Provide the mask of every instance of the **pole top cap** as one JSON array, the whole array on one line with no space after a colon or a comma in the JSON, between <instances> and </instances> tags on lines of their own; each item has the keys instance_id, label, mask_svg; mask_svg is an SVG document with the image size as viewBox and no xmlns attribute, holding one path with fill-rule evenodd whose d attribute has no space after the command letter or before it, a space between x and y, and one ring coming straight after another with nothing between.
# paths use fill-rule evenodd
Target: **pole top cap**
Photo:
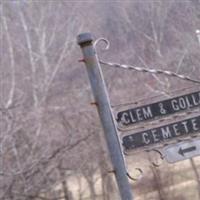
<instances>
[{"instance_id":1,"label":"pole top cap","mask_svg":"<svg viewBox=\"0 0 200 200\"><path fill-rule=\"evenodd\" d=\"M78 35L77 38L77 42L80 46L81 45L85 43L92 42L93 41L93 37L92 37L91 33L82 33Z\"/></svg>"}]
</instances>

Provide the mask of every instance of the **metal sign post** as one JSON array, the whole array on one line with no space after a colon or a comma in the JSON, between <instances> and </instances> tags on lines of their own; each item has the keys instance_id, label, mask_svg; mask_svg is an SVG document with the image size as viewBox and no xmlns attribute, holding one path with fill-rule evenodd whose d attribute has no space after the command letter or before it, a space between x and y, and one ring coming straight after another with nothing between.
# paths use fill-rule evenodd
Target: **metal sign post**
<instances>
[{"instance_id":1,"label":"metal sign post","mask_svg":"<svg viewBox=\"0 0 200 200\"><path fill-rule=\"evenodd\" d=\"M98 110L98 111L104 131L106 140L111 158L114 169L115 174L121 197L122 200L131 200L133 199L130 185L128 179L125 165L122 150L121 152L121 147L118 136L116 125L114 120L114 116L111 110L110 102L107 91L104 81L99 61L96 54L95 49L92 43L93 41L91 33L84 33L79 35L77 39L78 43L81 47L87 69L88 74L91 86L94 96Z\"/></svg>"}]
</instances>

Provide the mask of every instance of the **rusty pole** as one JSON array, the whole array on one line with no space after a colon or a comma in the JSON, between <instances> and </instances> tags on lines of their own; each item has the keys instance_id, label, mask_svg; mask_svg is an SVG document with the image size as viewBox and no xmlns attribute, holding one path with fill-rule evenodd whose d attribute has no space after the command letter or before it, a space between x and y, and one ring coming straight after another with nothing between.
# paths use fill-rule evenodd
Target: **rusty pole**
<instances>
[{"instance_id":1,"label":"rusty pole","mask_svg":"<svg viewBox=\"0 0 200 200\"><path fill-rule=\"evenodd\" d=\"M122 200L133 200L133 198L130 184L128 180L127 173L121 148L118 136L116 125L112 111L108 94L105 84L101 68L95 49L93 45L93 39L91 33L85 33L78 35L77 40L82 50L84 61L86 65L87 70L91 86L97 106L98 111L101 122L103 127L108 148L113 166L115 175L119 190L120 194Z\"/></svg>"}]
</instances>

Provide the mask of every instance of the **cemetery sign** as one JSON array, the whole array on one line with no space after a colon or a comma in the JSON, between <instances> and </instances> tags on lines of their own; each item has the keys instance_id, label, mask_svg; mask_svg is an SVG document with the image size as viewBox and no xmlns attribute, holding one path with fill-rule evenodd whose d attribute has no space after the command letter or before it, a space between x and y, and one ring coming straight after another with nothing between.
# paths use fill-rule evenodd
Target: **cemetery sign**
<instances>
[{"instance_id":1,"label":"cemetery sign","mask_svg":"<svg viewBox=\"0 0 200 200\"><path fill-rule=\"evenodd\" d=\"M136 123L149 120L154 119L158 117L165 116L171 114L177 113L183 111L200 106L200 91L196 92L195 92L181 96L154 103L123 111L118 112L117 115L117 121L124 126L132 125Z\"/></svg>"},{"instance_id":2,"label":"cemetery sign","mask_svg":"<svg viewBox=\"0 0 200 200\"><path fill-rule=\"evenodd\" d=\"M163 126L136 133L125 136L122 139L125 150L129 150L136 149L142 147L146 147L154 145L163 142L165 143L170 140L176 139L179 137L186 137L191 136L195 134L200 131L200 115L196 117L191 118L181 121L180 121Z\"/></svg>"}]
</instances>

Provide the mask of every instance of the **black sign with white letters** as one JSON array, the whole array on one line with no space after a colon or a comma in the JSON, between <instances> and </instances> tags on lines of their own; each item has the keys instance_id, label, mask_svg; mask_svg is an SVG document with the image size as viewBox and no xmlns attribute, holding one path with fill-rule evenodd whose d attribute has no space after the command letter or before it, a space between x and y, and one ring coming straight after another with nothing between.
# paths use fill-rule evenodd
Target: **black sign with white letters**
<instances>
[{"instance_id":1,"label":"black sign with white letters","mask_svg":"<svg viewBox=\"0 0 200 200\"><path fill-rule=\"evenodd\" d=\"M117 113L117 122L123 125L124 126L132 125L136 123L149 120L154 119L158 117L164 116L182 111L200 106L200 91L199 91L197 92L196 92L177 97L154 103L131 109L130 109Z\"/></svg>"},{"instance_id":2,"label":"black sign with white letters","mask_svg":"<svg viewBox=\"0 0 200 200\"><path fill-rule=\"evenodd\" d=\"M200 132L200 115L196 117L190 118L185 120L159 127L151 129L141 132L128 135L123 137L122 139L125 150L127 150L136 149L140 147L151 146L160 142L165 142L180 137L184 137L191 136L198 132Z\"/></svg>"}]
</instances>

